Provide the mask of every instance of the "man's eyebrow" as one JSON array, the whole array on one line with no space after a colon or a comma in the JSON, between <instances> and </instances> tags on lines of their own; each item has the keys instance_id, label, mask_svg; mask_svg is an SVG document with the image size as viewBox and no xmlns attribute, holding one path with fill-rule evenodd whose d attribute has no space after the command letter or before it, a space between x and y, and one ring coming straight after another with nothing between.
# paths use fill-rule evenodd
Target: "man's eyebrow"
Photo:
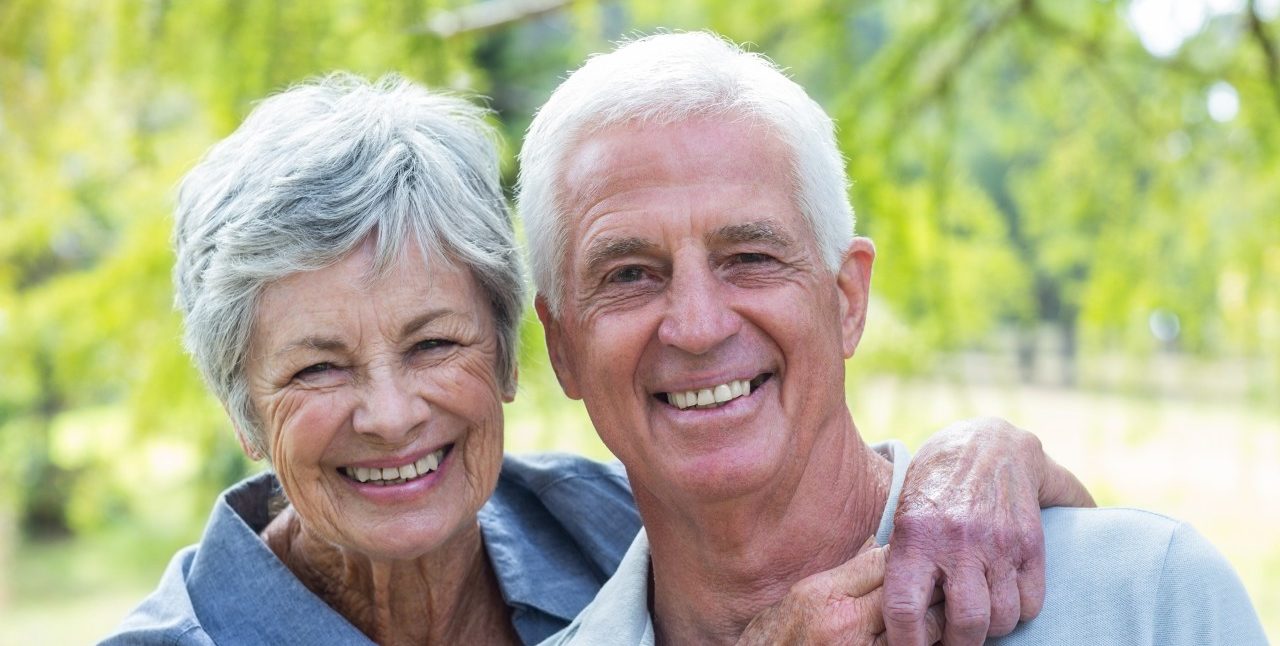
<instances>
[{"instance_id":1,"label":"man's eyebrow","mask_svg":"<svg viewBox=\"0 0 1280 646\"><path fill-rule=\"evenodd\" d=\"M762 242L778 248L788 248L795 244L794 239L781 227L775 221L768 219L756 221L729 225L716 229L707 235L707 243L731 243Z\"/></svg>"},{"instance_id":2,"label":"man's eyebrow","mask_svg":"<svg viewBox=\"0 0 1280 646\"><path fill-rule=\"evenodd\" d=\"M601 266L615 259L653 249L657 246L652 242L640 237L607 237L598 239L589 246L585 253L586 263L586 275L596 274Z\"/></svg>"}]
</instances>

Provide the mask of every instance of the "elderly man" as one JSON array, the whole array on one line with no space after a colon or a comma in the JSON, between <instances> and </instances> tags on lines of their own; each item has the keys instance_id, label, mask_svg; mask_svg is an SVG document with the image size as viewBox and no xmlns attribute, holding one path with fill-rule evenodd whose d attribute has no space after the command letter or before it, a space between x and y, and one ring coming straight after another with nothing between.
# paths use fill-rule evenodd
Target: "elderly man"
<instances>
[{"instance_id":1,"label":"elderly man","mask_svg":"<svg viewBox=\"0 0 1280 646\"><path fill-rule=\"evenodd\" d=\"M626 467L644 525L613 578L559 639L584 644L704 643L805 638L826 641L870 640L882 630L879 595L885 550L859 550L862 536L888 543L908 456L900 444L879 453L863 443L845 401L843 360L852 356L863 332L874 249L869 239L853 237L844 170L828 116L770 62L707 33L651 36L592 59L563 83L533 121L522 155L520 205L526 224L539 294L536 303L555 370L567 395L583 400L601 437ZM1020 625L1000 643L1266 643L1242 585L1221 556L1188 525L1143 511L1054 509L1043 513L1048 591L1039 617ZM923 643L924 633L911 630L934 587L932 579L903 598L886 598L884 614L893 640ZM978 562L939 573L942 591L975 574L993 582L992 600L1024 595L1008 577ZM946 608L946 642L986 631L987 608ZM1017 617L992 617L995 633L1012 629Z\"/></svg>"}]
</instances>

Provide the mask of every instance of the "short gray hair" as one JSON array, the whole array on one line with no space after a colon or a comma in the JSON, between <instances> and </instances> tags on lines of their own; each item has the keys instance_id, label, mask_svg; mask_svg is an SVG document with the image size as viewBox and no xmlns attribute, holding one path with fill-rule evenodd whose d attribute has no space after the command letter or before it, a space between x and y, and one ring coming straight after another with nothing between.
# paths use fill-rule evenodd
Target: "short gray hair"
<instances>
[{"instance_id":1,"label":"short gray hair","mask_svg":"<svg viewBox=\"0 0 1280 646\"><path fill-rule=\"evenodd\" d=\"M257 300L268 284L294 273L323 268L339 261L372 235L375 243L373 271L380 276L394 264L407 243L417 243L426 258L458 263L472 272L493 310L499 353L496 373L505 392L514 392L518 330L523 304L523 282L511 217L500 185L496 134L486 121L487 110L458 97L428 90L391 74L373 83L349 74L336 74L299 85L262 101L235 132L211 148L179 185L174 236L176 304L184 316L185 344L207 382L252 447L269 457L265 438L248 395L245 366Z\"/></svg>"},{"instance_id":2,"label":"short gray hair","mask_svg":"<svg viewBox=\"0 0 1280 646\"><path fill-rule=\"evenodd\" d=\"M699 118L733 117L762 123L788 147L796 205L812 229L826 265L834 271L839 265L853 237L853 211L848 198L848 182L843 159L836 144L834 124L821 107L769 60L709 32L655 34L623 44L612 52L593 56L558 87L531 123L522 149L517 201L530 249L529 260L537 289L556 315L564 298L562 280L568 242L561 183L570 154L589 137L615 125L662 126Z\"/></svg>"}]
</instances>

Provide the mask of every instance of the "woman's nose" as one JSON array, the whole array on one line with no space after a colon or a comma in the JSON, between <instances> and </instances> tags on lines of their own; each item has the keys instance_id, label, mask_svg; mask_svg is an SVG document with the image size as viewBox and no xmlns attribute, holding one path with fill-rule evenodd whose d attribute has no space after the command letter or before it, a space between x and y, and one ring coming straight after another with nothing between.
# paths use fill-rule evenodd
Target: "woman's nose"
<instances>
[{"instance_id":1,"label":"woman's nose","mask_svg":"<svg viewBox=\"0 0 1280 646\"><path fill-rule=\"evenodd\" d=\"M399 441L426 422L430 413L430 406L419 391L413 387L411 377L388 367L370 372L361 394L362 400L352 420L355 432L377 436L392 443Z\"/></svg>"}]
</instances>

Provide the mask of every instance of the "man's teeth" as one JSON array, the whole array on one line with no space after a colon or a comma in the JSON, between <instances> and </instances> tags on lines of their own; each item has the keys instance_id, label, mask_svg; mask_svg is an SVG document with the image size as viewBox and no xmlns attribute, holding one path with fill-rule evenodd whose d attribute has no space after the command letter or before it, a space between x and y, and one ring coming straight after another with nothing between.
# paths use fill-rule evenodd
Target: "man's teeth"
<instances>
[{"instance_id":1,"label":"man's teeth","mask_svg":"<svg viewBox=\"0 0 1280 646\"><path fill-rule=\"evenodd\" d=\"M667 393L668 403L681 409L686 409L691 407L704 408L716 407L734 399L750 394L751 388L749 380L736 380L710 388L680 392L673 392Z\"/></svg>"},{"instance_id":2,"label":"man's teeth","mask_svg":"<svg viewBox=\"0 0 1280 646\"><path fill-rule=\"evenodd\" d=\"M436 470L443 459L445 450L442 448L414 462L398 467L375 468L355 467L341 467L342 472L347 476L360 482L368 482L381 485L400 484L417 478Z\"/></svg>"}]
</instances>

